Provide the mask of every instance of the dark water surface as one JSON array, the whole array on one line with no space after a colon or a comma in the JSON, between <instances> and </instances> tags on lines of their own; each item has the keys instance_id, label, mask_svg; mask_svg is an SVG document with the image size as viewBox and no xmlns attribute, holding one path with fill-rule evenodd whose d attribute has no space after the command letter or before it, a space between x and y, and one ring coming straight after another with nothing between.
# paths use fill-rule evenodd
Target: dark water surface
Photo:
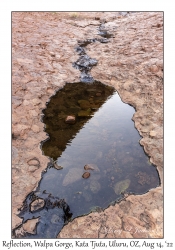
<instances>
[{"instance_id":1,"label":"dark water surface","mask_svg":"<svg viewBox=\"0 0 175 250\"><path fill-rule=\"evenodd\" d=\"M51 161L35 193L34 192L27 197L22 211L20 215L25 220L40 217L36 235L26 235L26 238L55 238L65 223L74 218L88 213L91 211L100 211L121 198L125 192L137 194L142 194L159 185L159 177L155 166L151 164L148 157L138 142L141 138L131 119L135 111L134 108L122 102L117 92L111 87L95 82L94 84L76 83L67 83L56 95L52 97L45 110L43 111L44 115L43 121L46 125L45 130L51 138L43 143L42 148L44 154L50 157ZM30 210L30 204L37 198L41 198L45 200L45 207L32 212ZM76 122L73 124L66 124L65 120L68 115L76 116ZM90 172L90 177L86 179L81 176L86 172ZM91 168L89 171L84 169L85 165Z\"/></svg>"}]
</instances>

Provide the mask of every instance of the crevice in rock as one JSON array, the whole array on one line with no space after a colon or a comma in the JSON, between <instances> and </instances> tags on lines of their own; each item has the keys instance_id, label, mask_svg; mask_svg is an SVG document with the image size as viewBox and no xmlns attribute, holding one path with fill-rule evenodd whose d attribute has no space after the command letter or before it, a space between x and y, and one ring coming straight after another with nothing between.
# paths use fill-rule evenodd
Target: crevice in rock
<instances>
[{"instance_id":1,"label":"crevice in rock","mask_svg":"<svg viewBox=\"0 0 175 250\"><path fill-rule=\"evenodd\" d=\"M77 61L73 63L73 67L79 70L80 70L81 74L80 77L80 81L84 83L92 83L95 81L91 75L90 74L92 67L96 66L98 62L95 58L91 58L86 54L85 47L88 45L97 41L101 43L108 43L110 38L112 37L112 34L109 33L105 27L104 23L103 23L99 26L98 30L98 34L104 38L99 38L87 39L82 41L78 41L78 45L75 49L78 54L79 55L80 55L79 59Z\"/></svg>"}]
</instances>

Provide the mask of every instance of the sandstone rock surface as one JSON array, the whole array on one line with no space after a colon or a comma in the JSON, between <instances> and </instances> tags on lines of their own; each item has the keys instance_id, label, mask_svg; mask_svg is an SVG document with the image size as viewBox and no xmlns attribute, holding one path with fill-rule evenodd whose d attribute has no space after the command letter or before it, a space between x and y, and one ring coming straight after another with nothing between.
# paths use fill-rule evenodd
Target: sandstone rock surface
<instances>
[{"instance_id":1,"label":"sandstone rock surface","mask_svg":"<svg viewBox=\"0 0 175 250\"><path fill-rule=\"evenodd\" d=\"M58 238L163 238L163 232L163 12L141 12L120 14L116 12L81 12L74 16L70 13L64 12L60 13L44 12L12 12L12 97L12 144L13 148L12 163L12 226L13 230L23 222L18 216L18 210L22 205L25 198L31 191L36 189L41 177L41 173L47 166L48 158L42 154L39 143L47 138L44 129L44 125L41 120L42 112L51 96L68 82L78 82L80 74L78 70L72 67L72 63L79 59L75 49L78 40L83 41L87 39L98 38L97 26L102 20L106 20L105 26L108 33L113 35L106 44L97 41L86 46L87 55L98 60L97 65L92 68L91 73L94 79L115 87L123 101L133 106L136 111L132 119L142 138L140 142L146 153L150 156L150 160L157 168L160 178L160 186L143 195L130 195L115 206L111 206L102 212L93 212L86 216L80 217L67 224L59 233ZM35 225L28 228L26 223L23 227L32 233L35 229ZM39 164L32 162L27 161L38 158Z\"/></svg>"},{"instance_id":2,"label":"sandstone rock surface","mask_svg":"<svg viewBox=\"0 0 175 250\"><path fill-rule=\"evenodd\" d=\"M46 202L42 199L37 199L30 204L30 208L32 212L35 211L36 211L44 207L45 203Z\"/></svg>"},{"instance_id":3,"label":"sandstone rock surface","mask_svg":"<svg viewBox=\"0 0 175 250\"><path fill-rule=\"evenodd\" d=\"M23 225L23 228L25 232L27 232L31 234L35 234L36 232L36 227L39 220L38 218L36 219L27 220Z\"/></svg>"}]
</instances>

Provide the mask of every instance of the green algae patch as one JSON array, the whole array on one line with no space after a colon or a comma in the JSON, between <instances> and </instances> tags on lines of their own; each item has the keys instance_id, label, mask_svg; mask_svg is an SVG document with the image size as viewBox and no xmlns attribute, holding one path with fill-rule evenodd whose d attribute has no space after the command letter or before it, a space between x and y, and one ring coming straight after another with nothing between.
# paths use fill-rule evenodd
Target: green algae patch
<instances>
[{"instance_id":1,"label":"green algae patch","mask_svg":"<svg viewBox=\"0 0 175 250\"><path fill-rule=\"evenodd\" d=\"M129 188L130 184L131 181L128 179L121 181L115 184L114 189L115 193L118 195L124 192Z\"/></svg>"}]
</instances>

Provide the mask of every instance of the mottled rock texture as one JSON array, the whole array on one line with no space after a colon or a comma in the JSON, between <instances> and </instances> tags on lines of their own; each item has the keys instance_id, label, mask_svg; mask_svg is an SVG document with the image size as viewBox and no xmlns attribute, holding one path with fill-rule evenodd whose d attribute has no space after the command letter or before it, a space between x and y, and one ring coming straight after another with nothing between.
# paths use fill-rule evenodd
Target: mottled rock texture
<instances>
[{"instance_id":1,"label":"mottled rock texture","mask_svg":"<svg viewBox=\"0 0 175 250\"><path fill-rule=\"evenodd\" d=\"M80 71L72 67L72 63L78 60L78 55L75 49L78 40L83 40L95 38L99 38L97 28L102 20L106 20L105 26L109 34L113 34L108 43L101 43L97 41L86 46L87 55L98 60L97 65L92 68L91 73L94 79L115 87L123 101L133 106L136 111L132 119L142 138L139 142L150 157L150 161L155 164L160 176L161 185L143 195L130 195L119 203L99 213L93 212L86 216L80 217L67 224L57 236L60 238L163 238L163 12L145 12L131 13L124 15L114 12L99 13L95 12L73 13L43 12L12 12L12 19L12 225L13 229L21 224L22 220L18 216L18 210L21 206L27 194L36 188L41 177L41 173L47 166L48 158L43 155L39 143L47 138L42 121L42 112L50 98L57 91L67 82L79 82ZM35 230L30 228L29 232ZM24 226L26 231L28 226Z\"/></svg>"}]
</instances>

